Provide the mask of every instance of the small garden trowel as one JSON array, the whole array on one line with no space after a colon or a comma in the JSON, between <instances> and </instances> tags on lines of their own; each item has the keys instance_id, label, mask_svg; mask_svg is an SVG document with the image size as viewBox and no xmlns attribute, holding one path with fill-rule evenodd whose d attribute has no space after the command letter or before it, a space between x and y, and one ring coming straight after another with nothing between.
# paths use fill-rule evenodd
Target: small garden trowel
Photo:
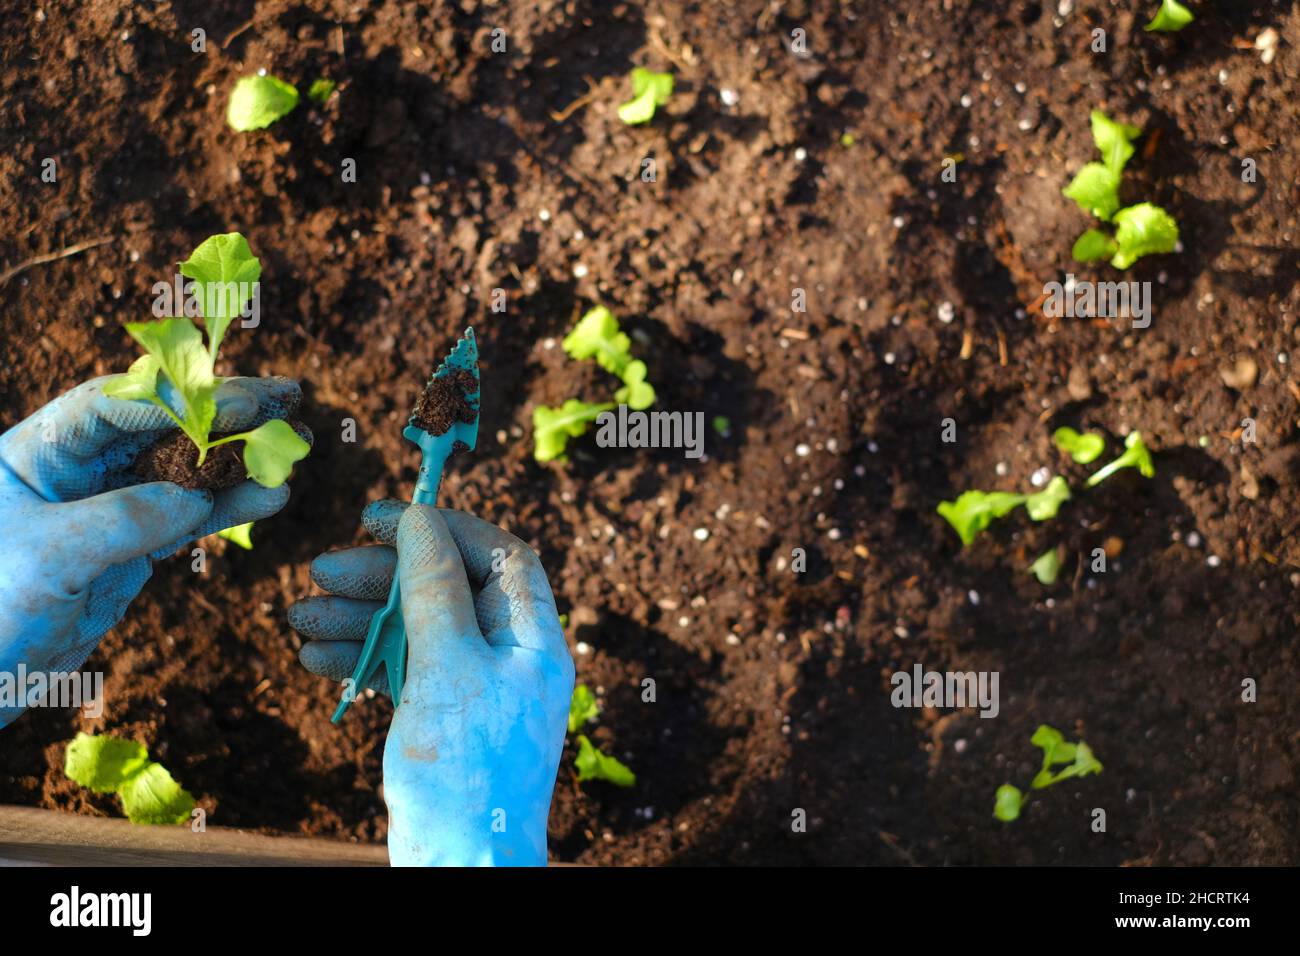
<instances>
[{"instance_id":1,"label":"small garden trowel","mask_svg":"<svg viewBox=\"0 0 1300 956\"><path fill-rule=\"evenodd\" d=\"M468 328L434 373L402 434L420 447L422 460L412 502L434 506L446 459L455 451L473 450L477 442L480 395L477 345L472 328ZM337 724L359 691L370 685L382 665L385 669L394 707L399 705L404 682L407 656L407 640L402 616L399 577L395 574L386 605L372 616L360 658L332 718Z\"/></svg>"}]
</instances>

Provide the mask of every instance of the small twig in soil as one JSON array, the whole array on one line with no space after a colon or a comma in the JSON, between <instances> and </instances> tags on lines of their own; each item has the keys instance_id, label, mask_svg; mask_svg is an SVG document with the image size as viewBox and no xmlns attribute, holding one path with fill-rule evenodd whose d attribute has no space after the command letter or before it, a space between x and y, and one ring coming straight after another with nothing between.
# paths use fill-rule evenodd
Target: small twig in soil
<instances>
[{"instance_id":1,"label":"small twig in soil","mask_svg":"<svg viewBox=\"0 0 1300 956\"><path fill-rule=\"evenodd\" d=\"M222 43L222 50L227 49L230 43L240 35L252 26L254 21L251 17L250 19L239 26L226 37Z\"/></svg>"},{"instance_id":2,"label":"small twig in soil","mask_svg":"<svg viewBox=\"0 0 1300 956\"><path fill-rule=\"evenodd\" d=\"M598 96L598 87L588 75L583 77L588 86L588 91L559 112L551 111L550 116L554 122L564 122L574 113L592 102Z\"/></svg>"},{"instance_id":3,"label":"small twig in soil","mask_svg":"<svg viewBox=\"0 0 1300 956\"><path fill-rule=\"evenodd\" d=\"M688 73L692 71L693 64L690 60L691 52L689 45L685 47L682 55L675 54L668 46L660 34L658 26L652 24L649 30L648 37L651 46L655 48L659 53L671 61L684 73Z\"/></svg>"},{"instance_id":4,"label":"small twig in soil","mask_svg":"<svg viewBox=\"0 0 1300 956\"><path fill-rule=\"evenodd\" d=\"M10 268L0 275L0 286L6 285L8 281L32 267L72 256L111 241L112 236L106 236L76 244L55 252L36 256L22 262Z\"/></svg>"}]
</instances>

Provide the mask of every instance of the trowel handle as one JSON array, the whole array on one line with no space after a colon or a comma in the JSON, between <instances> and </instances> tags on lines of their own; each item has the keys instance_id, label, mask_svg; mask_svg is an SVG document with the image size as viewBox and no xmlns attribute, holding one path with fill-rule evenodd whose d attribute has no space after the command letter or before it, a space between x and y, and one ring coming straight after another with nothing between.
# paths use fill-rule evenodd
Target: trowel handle
<instances>
[{"instance_id":1,"label":"trowel handle","mask_svg":"<svg viewBox=\"0 0 1300 956\"><path fill-rule=\"evenodd\" d=\"M363 649L351 679L351 686L347 688L332 717L332 722L337 723L346 711L357 694L370 684L379 671L380 665L384 667L394 707L400 702L405 675L407 654L407 642L401 610L400 577L395 573L386 606L372 616Z\"/></svg>"}]
</instances>

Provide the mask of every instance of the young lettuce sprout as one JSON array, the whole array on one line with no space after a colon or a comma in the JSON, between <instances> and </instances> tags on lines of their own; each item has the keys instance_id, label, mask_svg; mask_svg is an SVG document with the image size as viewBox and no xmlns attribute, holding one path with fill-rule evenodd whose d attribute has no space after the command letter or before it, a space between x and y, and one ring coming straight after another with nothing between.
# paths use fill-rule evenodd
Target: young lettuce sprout
<instances>
[{"instance_id":1,"label":"young lettuce sprout","mask_svg":"<svg viewBox=\"0 0 1300 956\"><path fill-rule=\"evenodd\" d=\"M581 436L588 427L602 412L614 409L615 405L608 403L589 404L576 399L569 399L560 407L537 406L533 413L535 460L542 463L553 460L567 461L566 448L569 438Z\"/></svg>"},{"instance_id":2,"label":"young lettuce sprout","mask_svg":"<svg viewBox=\"0 0 1300 956\"><path fill-rule=\"evenodd\" d=\"M1100 456L1105 448L1105 439L1101 434L1093 432L1081 433L1069 427L1060 427L1053 433L1052 440L1059 450L1070 455L1077 464L1089 464Z\"/></svg>"},{"instance_id":3,"label":"young lettuce sprout","mask_svg":"<svg viewBox=\"0 0 1300 956\"><path fill-rule=\"evenodd\" d=\"M80 732L68 745L65 756L65 775L78 784L98 793L118 793L129 821L136 824L174 825L188 822L195 805L193 797L176 782L164 767L149 759L146 748L136 741L104 735L93 736Z\"/></svg>"},{"instance_id":4,"label":"young lettuce sprout","mask_svg":"<svg viewBox=\"0 0 1300 956\"><path fill-rule=\"evenodd\" d=\"M595 696L586 684L578 684L575 688L571 698L568 720L568 733L576 733L587 723L595 719L599 713L599 709Z\"/></svg>"},{"instance_id":5,"label":"young lettuce sprout","mask_svg":"<svg viewBox=\"0 0 1300 956\"><path fill-rule=\"evenodd\" d=\"M1043 586L1051 586L1058 580L1061 567L1060 547L1056 546L1041 555L1027 568Z\"/></svg>"},{"instance_id":6,"label":"young lettuce sprout","mask_svg":"<svg viewBox=\"0 0 1300 956\"><path fill-rule=\"evenodd\" d=\"M574 360L594 359L602 368L621 379L623 386L615 392L614 403L587 403L571 398L558 408L539 406L533 413L535 451L536 461L565 460L564 453L569 438L581 436L602 412L614 409L619 404L626 404L630 409L643 410L654 404L656 396L653 386L646 382L647 368L644 362L633 359L630 353L631 339L620 330L617 319L608 308L598 305L587 311L562 342L563 350Z\"/></svg>"},{"instance_id":7,"label":"young lettuce sprout","mask_svg":"<svg viewBox=\"0 0 1300 956\"><path fill-rule=\"evenodd\" d=\"M1050 481L1042 491L1027 495L1004 492L987 492L976 490L964 492L954 502L942 501L936 510L958 532L964 547L970 545L976 536L987 528L993 520L1003 517L1023 504L1033 521L1043 521L1054 517L1062 504L1072 496L1064 478L1057 476Z\"/></svg>"},{"instance_id":8,"label":"young lettuce sprout","mask_svg":"<svg viewBox=\"0 0 1300 956\"><path fill-rule=\"evenodd\" d=\"M232 129L242 132L265 128L292 111L299 103L299 93L295 87L272 75L254 75L241 78L232 90L227 111L227 121Z\"/></svg>"},{"instance_id":9,"label":"young lettuce sprout","mask_svg":"<svg viewBox=\"0 0 1300 956\"><path fill-rule=\"evenodd\" d=\"M1190 10L1176 0L1162 0L1161 5L1154 17L1144 28L1146 32L1175 32L1182 29L1194 20L1194 16Z\"/></svg>"},{"instance_id":10,"label":"young lettuce sprout","mask_svg":"<svg viewBox=\"0 0 1300 956\"><path fill-rule=\"evenodd\" d=\"M1046 725L1039 725L1030 742L1044 751L1042 766L1031 783L1031 790L1039 790L1067 779L1099 773L1104 769L1083 740L1076 744L1066 742L1060 732ZM1005 822L1011 822L1018 818L1028 796L1010 784L1004 784L998 788L995 794L994 817ZM1068 764L1064 769L1053 773L1051 768L1060 764Z\"/></svg>"},{"instance_id":11,"label":"young lettuce sprout","mask_svg":"<svg viewBox=\"0 0 1300 956\"><path fill-rule=\"evenodd\" d=\"M571 700L568 719L568 733L578 733L577 739L579 750L575 763L579 782L591 779L601 779L622 787L632 787L635 783L635 774L618 760L601 752L586 736L578 732L583 726L597 717L599 710L595 696L585 684L580 684L575 687Z\"/></svg>"},{"instance_id":12,"label":"young lettuce sprout","mask_svg":"<svg viewBox=\"0 0 1300 956\"><path fill-rule=\"evenodd\" d=\"M667 104L673 90L673 77L671 73L657 73L642 67L632 69L630 79L634 99L618 107L618 116L627 125L637 125L647 123L653 118L657 107Z\"/></svg>"},{"instance_id":13,"label":"young lettuce sprout","mask_svg":"<svg viewBox=\"0 0 1300 956\"><path fill-rule=\"evenodd\" d=\"M577 738L579 752L575 760L575 766L578 772L578 781L594 780L604 780L621 787L633 787L637 779L635 773L617 759L601 752L585 735L579 734Z\"/></svg>"},{"instance_id":14,"label":"young lettuce sprout","mask_svg":"<svg viewBox=\"0 0 1300 956\"><path fill-rule=\"evenodd\" d=\"M313 81L308 90L308 98L319 105L324 105L336 89L337 85L335 81L322 77Z\"/></svg>"},{"instance_id":15,"label":"young lettuce sprout","mask_svg":"<svg viewBox=\"0 0 1300 956\"><path fill-rule=\"evenodd\" d=\"M251 430L211 440L210 431L216 416L216 393L221 381L213 371L222 340L231 322L248 304L247 289L260 277L260 265L240 233L208 237L181 266L181 274L196 280L208 343L205 348L202 334L189 317L167 318L157 322L126 323L126 330L147 353L132 364L127 372L105 383L104 395L121 400L147 401L161 408L198 448L197 467L202 466L210 449L239 440L244 443L243 460L250 477L264 487L277 487L287 479L294 463L305 457L311 448L285 420L271 420ZM179 415L159 393L159 376L170 384L180 406Z\"/></svg>"},{"instance_id":16,"label":"young lettuce sprout","mask_svg":"<svg viewBox=\"0 0 1300 956\"><path fill-rule=\"evenodd\" d=\"M251 539L251 530L253 526L253 521L230 527L217 532L217 536L229 541L246 550L253 550L253 545Z\"/></svg>"},{"instance_id":17,"label":"young lettuce sprout","mask_svg":"<svg viewBox=\"0 0 1300 956\"><path fill-rule=\"evenodd\" d=\"M1134 430L1125 439L1126 451L1092 475L1086 482L1086 487L1093 487L1117 471L1126 468L1135 467L1144 478L1152 478L1155 472L1152 457L1139 432Z\"/></svg>"},{"instance_id":18,"label":"young lettuce sprout","mask_svg":"<svg viewBox=\"0 0 1300 956\"><path fill-rule=\"evenodd\" d=\"M1075 201L1084 212L1116 225L1114 236L1096 228L1087 229L1075 242L1071 255L1077 260L1084 263L1108 258L1115 269L1126 269L1143 256L1175 251L1180 238L1176 221L1160 207L1147 202L1121 209L1119 191L1123 169L1134 153L1132 143L1141 133L1140 128L1112 121L1100 109L1091 112L1092 135L1103 161L1087 163L1062 192Z\"/></svg>"}]
</instances>

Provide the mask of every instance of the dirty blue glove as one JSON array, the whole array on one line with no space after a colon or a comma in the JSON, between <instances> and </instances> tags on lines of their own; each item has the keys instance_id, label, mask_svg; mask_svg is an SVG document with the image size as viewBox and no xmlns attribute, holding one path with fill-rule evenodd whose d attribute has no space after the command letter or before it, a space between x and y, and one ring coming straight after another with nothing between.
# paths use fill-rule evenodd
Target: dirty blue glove
<instances>
[{"instance_id":1,"label":"dirty blue glove","mask_svg":"<svg viewBox=\"0 0 1300 956\"><path fill-rule=\"evenodd\" d=\"M575 672L545 573L535 554L520 540L493 525L464 513L382 500L364 509L363 523L384 544L322 554L312 564L312 580L333 594L306 598L290 607L289 623L311 640L299 654L308 671L340 681L352 676L372 614L384 605L395 569L400 574L403 613L409 649L406 682L387 737L383 769L384 792L389 811L389 855L393 865L545 865L547 815L563 746Z\"/></svg>"},{"instance_id":2,"label":"dirty blue glove","mask_svg":"<svg viewBox=\"0 0 1300 956\"><path fill-rule=\"evenodd\" d=\"M0 436L0 672L15 674L20 662L30 672L69 672L81 667L106 632L118 622L151 573L151 559L165 556L190 539L276 513L287 501L288 488L264 489L250 481L218 493L186 490L169 482L138 483L130 468L137 453L175 428L165 412L152 404L108 398L101 393L106 377L89 381L68 392ZM214 431L244 430L272 418L293 414L302 395L296 383L288 379L233 378L219 387ZM23 707L0 707L0 728L19 716ZM177 405L165 387L163 398Z\"/></svg>"}]
</instances>

